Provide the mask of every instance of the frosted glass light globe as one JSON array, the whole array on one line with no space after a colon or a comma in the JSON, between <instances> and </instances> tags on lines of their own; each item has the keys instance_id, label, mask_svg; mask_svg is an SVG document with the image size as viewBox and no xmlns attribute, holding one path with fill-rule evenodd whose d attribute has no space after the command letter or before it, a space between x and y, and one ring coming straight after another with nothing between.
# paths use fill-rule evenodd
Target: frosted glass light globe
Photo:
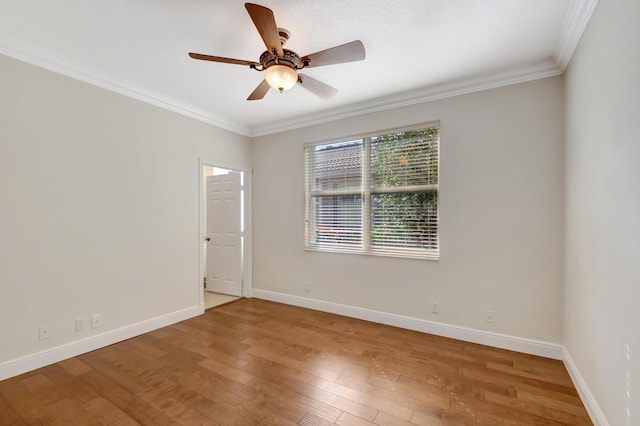
<instances>
[{"instance_id":1,"label":"frosted glass light globe","mask_svg":"<svg viewBox=\"0 0 640 426\"><path fill-rule=\"evenodd\" d=\"M292 68L288 66L276 64L277 65L272 65L265 70L265 79L270 86L280 92L287 90L294 86L298 79L296 71Z\"/></svg>"}]
</instances>

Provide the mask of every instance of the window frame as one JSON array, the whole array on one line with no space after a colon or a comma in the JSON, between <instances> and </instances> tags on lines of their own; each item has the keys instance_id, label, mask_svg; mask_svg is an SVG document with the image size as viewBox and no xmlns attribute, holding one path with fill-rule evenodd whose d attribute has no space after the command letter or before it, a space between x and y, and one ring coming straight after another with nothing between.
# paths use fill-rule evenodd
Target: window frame
<instances>
[{"instance_id":1,"label":"window frame","mask_svg":"<svg viewBox=\"0 0 640 426\"><path fill-rule=\"evenodd\" d=\"M348 137L324 141L307 143L303 146L304 200L304 251L313 251L356 254L374 256L396 257L429 260L440 260L440 214L439 197L441 155L440 154L440 121L434 121L405 127L382 130ZM412 191L421 192L435 191L436 203L436 223L435 227L436 249L422 249L417 247L405 248L388 246L381 249L372 246L372 195L385 193L392 194L407 193L407 187L372 188L371 157L372 138L381 137L392 134L425 129L436 128L438 133L437 138L437 155L436 184L412 187ZM361 182L360 187L347 189L310 191L310 180L308 149L318 146L346 144L350 142L355 143L360 140L364 148L361 160ZM338 245L334 246L318 245L311 242L315 218L311 218L313 209L312 205L314 197L333 196L359 196L361 203L360 217L361 245L355 246Z\"/></svg>"}]
</instances>

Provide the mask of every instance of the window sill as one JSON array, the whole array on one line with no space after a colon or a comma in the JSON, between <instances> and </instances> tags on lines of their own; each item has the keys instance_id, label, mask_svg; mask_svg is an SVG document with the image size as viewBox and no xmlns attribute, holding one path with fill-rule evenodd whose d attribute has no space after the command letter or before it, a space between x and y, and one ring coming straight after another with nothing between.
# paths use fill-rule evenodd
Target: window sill
<instances>
[{"instance_id":1,"label":"window sill","mask_svg":"<svg viewBox=\"0 0 640 426\"><path fill-rule=\"evenodd\" d=\"M392 251L394 252L386 251L365 251L358 249L351 250L342 248L331 248L321 247L323 248L315 247L305 247L305 251L310 252L336 253L343 254L348 254L368 256L397 258L410 259L435 261L439 261L440 257L439 253L427 252L422 253L414 251Z\"/></svg>"}]
</instances>

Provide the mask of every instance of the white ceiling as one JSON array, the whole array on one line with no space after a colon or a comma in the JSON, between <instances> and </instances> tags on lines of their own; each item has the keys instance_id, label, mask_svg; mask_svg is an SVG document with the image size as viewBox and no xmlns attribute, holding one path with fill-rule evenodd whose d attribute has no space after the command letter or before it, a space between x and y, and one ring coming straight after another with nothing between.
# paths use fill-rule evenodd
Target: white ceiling
<instances>
[{"instance_id":1,"label":"white ceiling","mask_svg":"<svg viewBox=\"0 0 640 426\"><path fill-rule=\"evenodd\" d=\"M278 26L286 28L293 34L286 47L304 55L358 39L364 43L367 57L364 61L307 69L304 73L337 88L339 93L328 102L297 86L282 94L270 90L263 100L250 102L245 99L262 80L262 74L243 66L192 60L186 53L192 52L256 61L266 48L240 0L0 0L0 53L20 59L214 124L245 135L254 136L431 99L555 75L562 73L598 0L272 0L255 0L273 10Z\"/></svg>"}]
</instances>

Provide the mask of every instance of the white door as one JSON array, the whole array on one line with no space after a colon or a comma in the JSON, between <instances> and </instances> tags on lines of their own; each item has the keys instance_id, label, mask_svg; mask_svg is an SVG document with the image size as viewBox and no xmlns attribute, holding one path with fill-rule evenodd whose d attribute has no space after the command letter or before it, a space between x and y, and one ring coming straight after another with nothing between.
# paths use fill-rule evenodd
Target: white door
<instances>
[{"instance_id":1,"label":"white door","mask_svg":"<svg viewBox=\"0 0 640 426\"><path fill-rule=\"evenodd\" d=\"M207 253L207 290L220 293L238 296L242 296L242 241L241 218L241 173L232 173L230 174L207 177L206 231Z\"/></svg>"}]
</instances>

